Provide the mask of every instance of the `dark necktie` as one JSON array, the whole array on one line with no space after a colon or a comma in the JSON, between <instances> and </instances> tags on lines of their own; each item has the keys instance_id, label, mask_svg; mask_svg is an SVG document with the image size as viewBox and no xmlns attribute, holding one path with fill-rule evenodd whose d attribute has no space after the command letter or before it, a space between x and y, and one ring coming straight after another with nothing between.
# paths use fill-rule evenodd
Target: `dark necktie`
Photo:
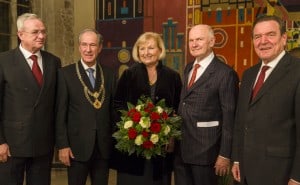
<instances>
[{"instance_id":1,"label":"dark necktie","mask_svg":"<svg viewBox=\"0 0 300 185\"><path fill-rule=\"evenodd\" d=\"M266 69L267 70L271 67L267 66L263 66L259 75L256 83L253 89L252 94L252 99L255 97L262 86L264 82L265 76Z\"/></svg>"},{"instance_id":2,"label":"dark necktie","mask_svg":"<svg viewBox=\"0 0 300 185\"><path fill-rule=\"evenodd\" d=\"M194 67L191 78L188 84L188 88L190 88L194 83L196 78L197 72L197 71L200 66L199 64L195 64Z\"/></svg>"},{"instance_id":3,"label":"dark necktie","mask_svg":"<svg viewBox=\"0 0 300 185\"><path fill-rule=\"evenodd\" d=\"M95 80L94 76L93 72L94 74L94 69L93 68L89 68L87 69L88 73L88 76L91 84L94 89L95 84Z\"/></svg>"},{"instance_id":4,"label":"dark necktie","mask_svg":"<svg viewBox=\"0 0 300 185\"><path fill-rule=\"evenodd\" d=\"M40 87L42 86L43 80L43 75L37 61L37 56L35 55L31 55L30 58L33 62L32 68L32 72L34 76Z\"/></svg>"}]
</instances>

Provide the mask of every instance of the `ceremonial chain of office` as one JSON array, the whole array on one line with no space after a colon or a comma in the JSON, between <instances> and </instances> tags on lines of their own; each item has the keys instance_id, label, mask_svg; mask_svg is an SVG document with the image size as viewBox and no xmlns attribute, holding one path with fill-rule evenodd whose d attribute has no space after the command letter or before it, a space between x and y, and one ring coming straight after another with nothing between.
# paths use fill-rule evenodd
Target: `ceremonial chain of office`
<instances>
[{"instance_id":1,"label":"ceremonial chain of office","mask_svg":"<svg viewBox=\"0 0 300 185\"><path fill-rule=\"evenodd\" d=\"M82 85L84 90L84 94L89 103L96 109L100 109L105 98L104 78L103 71L100 65L99 64L97 65L99 69L100 73L101 83L98 91L92 92L89 89L82 79L82 77L79 71L78 62L76 64L76 71L78 78ZM94 100L93 102L91 98L95 99Z\"/></svg>"}]
</instances>

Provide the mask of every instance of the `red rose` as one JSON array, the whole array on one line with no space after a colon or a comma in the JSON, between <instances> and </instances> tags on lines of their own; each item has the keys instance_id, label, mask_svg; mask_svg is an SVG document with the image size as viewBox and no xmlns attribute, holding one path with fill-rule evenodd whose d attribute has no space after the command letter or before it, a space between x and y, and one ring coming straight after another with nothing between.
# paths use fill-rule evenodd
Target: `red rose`
<instances>
[{"instance_id":1,"label":"red rose","mask_svg":"<svg viewBox=\"0 0 300 185\"><path fill-rule=\"evenodd\" d=\"M145 131L142 131L142 134L144 138L147 138L149 135L149 133Z\"/></svg>"},{"instance_id":2,"label":"red rose","mask_svg":"<svg viewBox=\"0 0 300 185\"><path fill-rule=\"evenodd\" d=\"M136 109L132 108L134 109L130 109L127 114L129 117L133 117L132 116L136 111L137 113Z\"/></svg>"},{"instance_id":3,"label":"red rose","mask_svg":"<svg viewBox=\"0 0 300 185\"><path fill-rule=\"evenodd\" d=\"M154 145L151 141L147 140L149 141L144 141L142 145L144 147L142 148L148 149L153 148Z\"/></svg>"},{"instance_id":4,"label":"red rose","mask_svg":"<svg viewBox=\"0 0 300 185\"><path fill-rule=\"evenodd\" d=\"M137 131L133 128L130 128L128 131L128 135L129 139L135 139L137 135Z\"/></svg>"},{"instance_id":5,"label":"red rose","mask_svg":"<svg viewBox=\"0 0 300 185\"><path fill-rule=\"evenodd\" d=\"M150 102L148 102L148 103L144 110L145 112L150 113L153 108L154 108L154 104Z\"/></svg>"},{"instance_id":6,"label":"red rose","mask_svg":"<svg viewBox=\"0 0 300 185\"><path fill-rule=\"evenodd\" d=\"M160 117L160 115L156 112L152 112L150 115L150 119L154 121L159 119Z\"/></svg>"},{"instance_id":7,"label":"red rose","mask_svg":"<svg viewBox=\"0 0 300 185\"><path fill-rule=\"evenodd\" d=\"M151 132L154 133L159 133L161 129L161 125L158 123L152 123L150 127Z\"/></svg>"},{"instance_id":8,"label":"red rose","mask_svg":"<svg viewBox=\"0 0 300 185\"><path fill-rule=\"evenodd\" d=\"M148 102L147 107L151 109L154 108L154 104L152 102Z\"/></svg>"},{"instance_id":9,"label":"red rose","mask_svg":"<svg viewBox=\"0 0 300 185\"><path fill-rule=\"evenodd\" d=\"M161 115L162 119L167 120L168 119L168 115L165 111L161 113L163 114Z\"/></svg>"},{"instance_id":10,"label":"red rose","mask_svg":"<svg viewBox=\"0 0 300 185\"><path fill-rule=\"evenodd\" d=\"M141 114L139 112L135 112L133 113L131 118L133 122L139 122L141 117Z\"/></svg>"}]
</instances>

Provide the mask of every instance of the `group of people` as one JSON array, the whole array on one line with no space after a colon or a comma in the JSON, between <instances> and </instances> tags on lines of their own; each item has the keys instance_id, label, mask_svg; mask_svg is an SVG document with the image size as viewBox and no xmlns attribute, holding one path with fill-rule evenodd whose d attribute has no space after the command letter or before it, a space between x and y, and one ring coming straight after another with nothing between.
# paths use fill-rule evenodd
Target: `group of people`
<instances>
[{"instance_id":1,"label":"group of people","mask_svg":"<svg viewBox=\"0 0 300 185\"><path fill-rule=\"evenodd\" d=\"M190 29L188 37L188 48L194 60L186 65L182 80L179 74L161 63L167 53L161 36L153 32L145 32L137 40L132 51L132 56L136 63L123 72L118 81L112 71L97 62L97 57L101 53L103 40L102 35L93 29L84 29L79 35L79 50L81 57L76 63L61 68L61 62L59 58L42 49L47 35L45 26L41 19L34 14L26 13L18 17L17 25L20 44L17 48L0 54L0 185L22 185L25 178L27 185L50 185L51 164L55 145L58 150L59 160L68 167L68 185L85 185L88 175L92 185L108 185L109 168L117 169L117 185L170 185L172 171L175 175L175 185L217 185L218 177L232 173L236 182L245 185L300 185L300 60L285 51L287 36L283 21L275 16L262 16L257 18L253 25L252 37L255 51L260 59L258 63L244 72L240 85L237 73L217 57L213 51L215 40L213 29L208 25L196 25ZM168 153L165 157L155 157L149 160L136 155L130 155L114 150L114 141L111 136L120 117L119 110L127 109L127 102L136 104L141 95L149 96L154 103L164 98L168 107L172 107L183 120L181 126L182 135L180 140L172 141L165 148Z\"/></svg>"}]
</instances>

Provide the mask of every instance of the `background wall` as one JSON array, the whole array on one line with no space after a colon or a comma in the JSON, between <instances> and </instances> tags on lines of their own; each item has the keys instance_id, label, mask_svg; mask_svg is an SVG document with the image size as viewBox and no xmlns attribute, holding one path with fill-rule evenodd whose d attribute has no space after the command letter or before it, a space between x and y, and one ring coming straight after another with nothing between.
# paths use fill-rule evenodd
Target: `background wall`
<instances>
[{"instance_id":1,"label":"background wall","mask_svg":"<svg viewBox=\"0 0 300 185\"><path fill-rule=\"evenodd\" d=\"M140 34L146 31L155 31L162 35L167 47L167 56L164 63L181 73L186 63L192 61L191 57L186 46L188 32L191 26L201 23L209 24L213 26L217 40L215 51L218 56L225 62L236 70L241 75L244 70L257 62L257 58L252 48L251 33L251 25L256 16L260 14L275 14L286 20L289 38L287 50L300 46L299 32L300 18L300 2L296 0L201 0L166 0L162 1L150 0L62 0L47 1L32 0L32 11L40 15L44 20L49 31L48 40L45 49L49 50L62 58L64 65L78 61L79 57L78 50L78 33L83 29L89 27L93 27L99 30L104 36L105 45L102 53L99 58L100 62L111 67L119 74L132 64L131 49L135 41Z\"/></svg>"}]
</instances>

